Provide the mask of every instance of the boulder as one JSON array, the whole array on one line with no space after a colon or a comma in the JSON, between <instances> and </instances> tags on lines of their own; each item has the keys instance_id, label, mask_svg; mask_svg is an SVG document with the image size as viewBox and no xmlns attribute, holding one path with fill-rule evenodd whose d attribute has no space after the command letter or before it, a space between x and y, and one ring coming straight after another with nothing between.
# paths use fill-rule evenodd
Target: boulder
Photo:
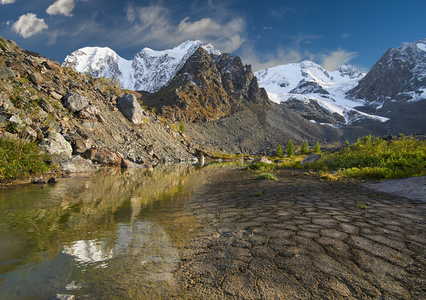
<instances>
[{"instance_id":1,"label":"boulder","mask_svg":"<svg viewBox=\"0 0 426 300\"><path fill-rule=\"evenodd\" d=\"M137 125L143 123L143 118L145 114L144 110L141 107L136 98L133 94L127 94L120 98L118 102L118 106L120 110L127 119Z\"/></svg>"},{"instance_id":2,"label":"boulder","mask_svg":"<svg viewBox=\"0 0 426 300\"><path fill-rule=\"evenodd\" d=\"M321 157L321 155L317 154L312 154L308 156L301 162L301 166L303 166L307 164L308 163L312 163L318 161Z\"/></svg>"},{"instance_id":3,"label":"boulder","mask_svg":"<svg viewBox=\"0 0 426 300\"><path fill-rule=\"evenodd\" d=\"M58 156L63 159L70 159L73 151L71 144L65 140L65 138L59 133L55 132L50 134L47 138L43 139L39 145L41 148L51 155Z\"/></svg>"},{"instance_id":4,"label":"boulder","mask_svg":"<svg viewBox=\"0 0 426 300\"><path fill-rule=\"evenodd\" d=\"M106 149L101 149L93 148L87 150L82 154L83 158L89 159L94 163L105 166L120 166L122 161L122 159L120 155L111 151Z\"/></svg>"},{"instance_id":5,"label":"boulder","mask_svg":"<svg viewBox=\"0 0 426 300\"><path fill-rule=\"evenodd\" d=\"M77 155L68 160L61 162L59 166L61 170L62 171L66 173L76 173L89 172L93 172L97 170L97 166L93 165L92 161L88 159L84 159L83 157Z\"/></svg>"},{"instance_id":6,"label":"boulder","mask_svg":"<svg viewBox=\"0 0 426 300\"><path fill-rule=\"evenodd\" d=\"M133 168L140 168L144 166L139 164L129 161L131 160L122 159L121 163L121 167L124 168L128 169Z\"/></svg>"},{"instance_id":7,"label":"boulder","mask_svg":"<svg viewBox=\"0 0 426 300\"><path fill-rule=\"evenodd\" d=\"M273 162L269 160L266 156L262 156L262 157L253 161L253 163L258 162L260 162L268 164L272 164Z\"/></svg>"},{"instance_id":8,"label":"boulder","mask_svg":"<svg viewBox=\"0 0 426 300\"><path fill-rule=\"evenodd\" d=\"M5 80L13 78L15 76L13 72L10 68L4 67L0 65L0 80Z\"/></svg>"},{"instance_id":9,"label":"boulder","mask_svg":"<svg viewBox=\"0 0 426 300\"><path fill-rule=\"evenodd\" d=\"M62 99L62 103L65 108L69 108L72 112L76 112L80 111L88 106L89 104L88 100L85 97L78 94L70 94L70 93L65 95Z\"/></svg>"},{"instance_id":10,"label":"boulder","mask_svg":"<svg viewBox=\"0 0 426 300\"><path fill-rule=\"evenodd\" d=\"M29 79L37 86L38 86L42 85L43 81L43 77L38 73L34 72L29 74Z\"/></svg>"}]
</instances>

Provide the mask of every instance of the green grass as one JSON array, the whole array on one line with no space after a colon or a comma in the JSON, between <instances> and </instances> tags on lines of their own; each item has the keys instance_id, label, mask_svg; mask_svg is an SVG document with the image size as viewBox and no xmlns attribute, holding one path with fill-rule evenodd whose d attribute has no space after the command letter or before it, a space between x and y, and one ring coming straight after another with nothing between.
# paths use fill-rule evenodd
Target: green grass
<instances>
[{"instance_id":1,"label":"green grass","mask_svg":"<svg viewBox=\"0 0 426 300\"><path fill-rule=\"evenodd\" d=\"M263 173L257 176L256 177L257 180L273 180L277 181L277 179L273 174L269 173Z\"/></svg>"},{"instance_id":2,"label":"green grass","mask_svg":"<svg viewBox=\"0 0 426 300\"><path fill-rule=\"evenodd\" d=\"M364 178L373 179L392 179L426 175L426 141L420 141L410 137L403 137L399 140L387 141L369 136L358 139L357 142L338 152L330 154L324 154L320 160L310 165L311 168L318 169L324 171L335 171L343 176L362 179Z\"/></svg>"},{"instance_id":3,"label":"green grass","mask_svg":"<svg viewBox=\"0 0 426 300\"><path fill-rule=\"evenodd\" d=\"M274 170L276 166L272 164L268 164L263 162L255 162L247 166L248 171L249 170L263 172L270 171Z\"/></svg>"},{"instance_id":4,"label":"green grass","mask_svg":"<svg viewBox=\"0 0 426 300\"><path fill-rule=\"evenodd\" d=\"M26 142L18 139L4 138L0 138L0 182L25 179L35 174L42 174L51 171L52 167L46 165L45 161L50 160L50 158L46 153L42 152L34 142Z\"/></svg>"}]
</instances>

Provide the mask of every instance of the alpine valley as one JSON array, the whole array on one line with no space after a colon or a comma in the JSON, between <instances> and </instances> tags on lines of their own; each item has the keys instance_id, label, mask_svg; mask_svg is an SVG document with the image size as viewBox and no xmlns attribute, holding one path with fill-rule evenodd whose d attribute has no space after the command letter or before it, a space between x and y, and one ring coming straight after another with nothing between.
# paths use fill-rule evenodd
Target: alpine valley
<instances>
[{"instance_id":1,"label":"alpine valley","mask_svg":"<svg viewBox=\"0 0 426 300\"><path fill-rule=\"evenodd\" d=\"M280 144L285 145L291 138L297 145L307 140L311 145L317 141L324 145L352 141L369 134L377 136L425 133L426 93L426 39L404 44L398 48L388 50L366 75L350 65L342 65L337 70L329 71L310 61L278 66L253 73L250 65L243 64L240 58L219 51L209 44L198 41L188 41L170 50L156 51L145 47L131 60L126 60L109 48L89 47L80 49L68 55L62 65L31 51L21 49L12 41L0 38L0 119L3 133L39 140L46 150L64 159L73 159L77 154L94 161L102 154L117 155L124 163L155 164L161 161L192 160L197 150L233 153L256 153L271 152ZM176 129L180 122L185 123L185 134Z\"/></svg>"}]
</instances>

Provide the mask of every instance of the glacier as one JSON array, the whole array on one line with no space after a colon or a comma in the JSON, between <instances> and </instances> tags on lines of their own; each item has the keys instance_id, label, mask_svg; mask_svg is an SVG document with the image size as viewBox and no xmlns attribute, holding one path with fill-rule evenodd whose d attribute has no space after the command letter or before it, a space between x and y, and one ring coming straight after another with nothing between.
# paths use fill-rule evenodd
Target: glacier
<instances>
[{"instance_id":1,"label":"glacier","mask_svg":"<svg viewBox=\"0 0 426 300\"><path fill-rule=\"evenodd\" d=\"M265 88L271 101L278 103L284 102L290 100L298 100L307 103L311 100L315 101L320 105L333 113L337 113L345 118L345 123L350 124L361 118L369 118L384 122L389 119L369 114L356 110L355 107L364 105L365 101L354 99L348 99L346 92L354 88L365 75L354 67L349 65L342 65L337 70L331 71L326 70L316 63L309 61L301 61L303 62L277 66L255 72L255 75L258 79L259 86Z\"/></svg>"}]
</instances>

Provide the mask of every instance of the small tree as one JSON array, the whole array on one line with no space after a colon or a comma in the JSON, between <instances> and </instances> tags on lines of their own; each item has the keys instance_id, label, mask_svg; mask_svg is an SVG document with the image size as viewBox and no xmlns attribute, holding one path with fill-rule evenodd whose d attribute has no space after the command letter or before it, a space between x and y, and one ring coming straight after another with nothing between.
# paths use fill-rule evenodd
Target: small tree
<instances>
[{"instance_id":1,"label":"small tree","mask_svg":"<svg viewBox=\"0 0 426 300\"><path fill-rule=\"evenodd\" d=\"M179 127L179 131L183 133L185 132L185 128L184 123L182 120Z\"/></svg>"},{"instance_id":2,"label":"small tree","mask_svg":"<svg viewBox=\"0 0 426 300\"><path fill-rule=\"evenodd\" d=\"M317 141L313 149L313 153L319 154L320 152L321 154L321 149L318 141Z\"/></svg>"},{"instance_id":3,"label":"small tree","mask_svg":"<svg viewBox=\"0 0 426 300\"><path fill-rule=\"evenodd\" d=\"M301 154L308 154L309 150L309 146L307 141L303 141L302 143L301 150Z\"/></svg>"},{"instance_id":4,"label":"small tree","mask_svg":"<svg viewBox=\"0 0 426 300\"><path fill-rule=\"evenodd\" d=\"M278 157L282 157L283 156L283 152L282 147L281 145L278 145L276 152L276 156Z\"/></svg>"},{"instance_id":5,"label":"small tree","mask_svg":"<svg viewBox=\"0 0 426 300\"><path fill-rule=\"evenodd\" d=\"M290 157L295 155L295 147L291 139L290 138L287 148L287 155Z\"/></svg>"}]
</instances>

